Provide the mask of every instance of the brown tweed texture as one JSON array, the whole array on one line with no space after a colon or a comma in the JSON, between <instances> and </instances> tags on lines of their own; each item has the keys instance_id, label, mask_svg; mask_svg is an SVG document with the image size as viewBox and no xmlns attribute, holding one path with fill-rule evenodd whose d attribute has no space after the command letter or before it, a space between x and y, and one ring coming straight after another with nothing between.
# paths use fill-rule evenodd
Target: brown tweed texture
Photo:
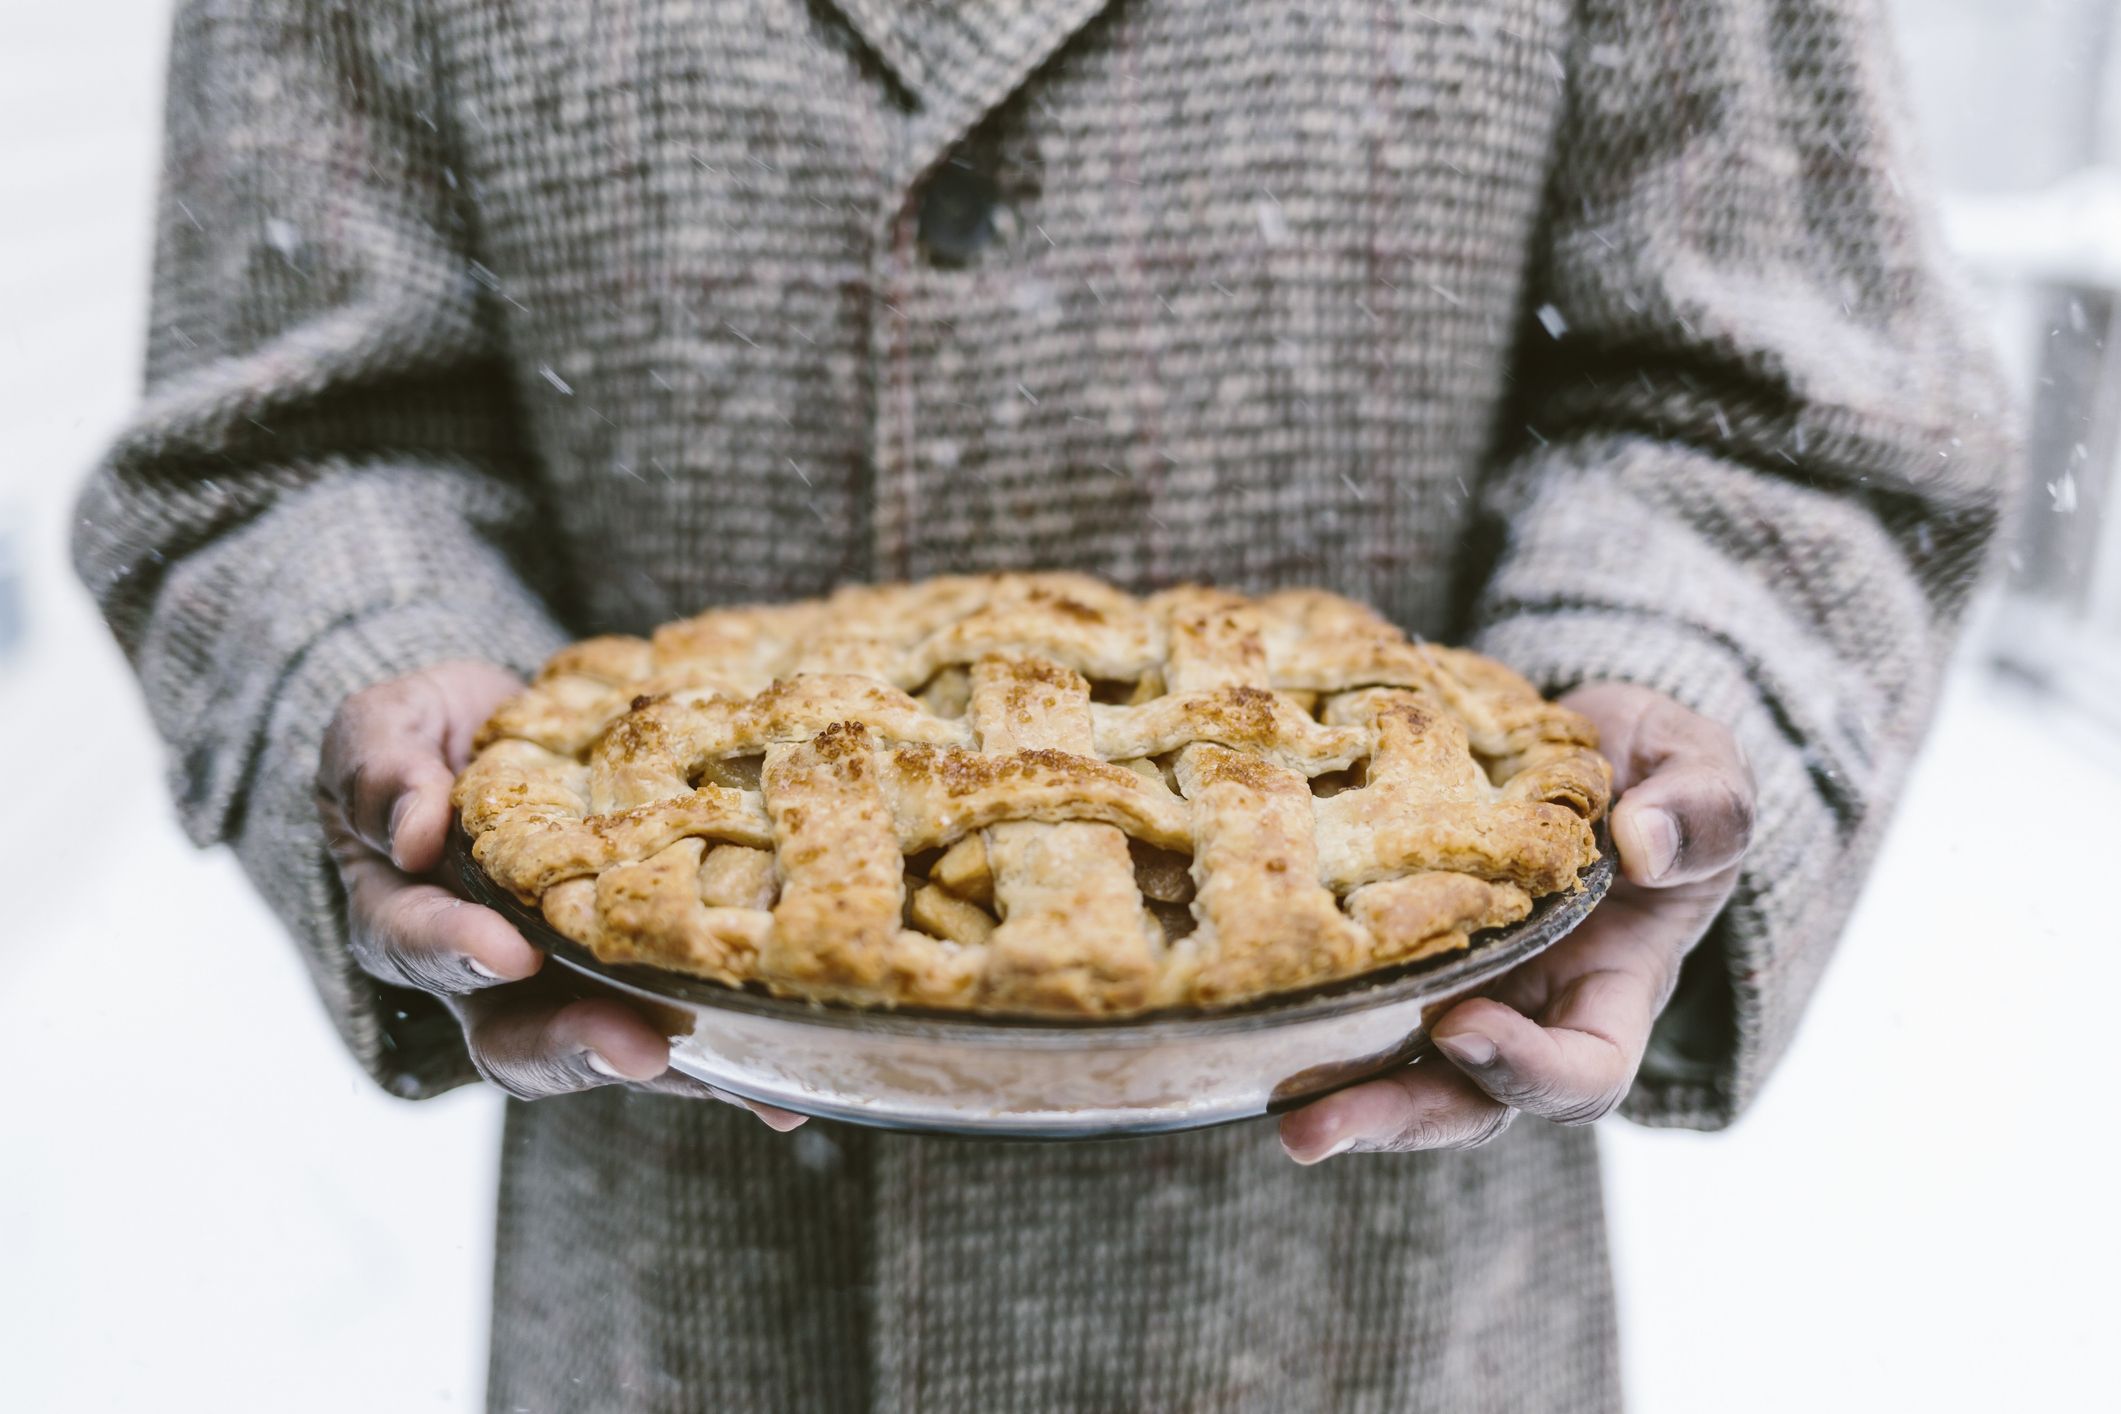
<instances>
[{"instance_id":1,"label":"brown tweed texture","mask_svg":"<svg viewBox=\"0 0 2121 1414\"><path fill-rule=\"evenodd\" d=\"M322 725L348 691L453 656L531 666L570 633L636 630L716 602L820 594L842 580L1032 566L1088 569L1138 590L1198 578L1249 591L1312 582L1374 603L1414 632L1461 638L1554 688L1610 677L1661 688L1735 728L1761 782L1758 843L1731 907L1691 963L1628 1109L1648 1123L1718 1126L1746 1105L1784 1048L1849 909L1922 726L1959 607L1991 533L2008 440L1995 379L1967 336L1910 189L1889 59L1864 0L930 0L190 0L177 19L145 400L83 496L76 559L143 679L192 836L231 844L303 945L327 1007L360 1062L398 1094L425 1095L472 1078L451 1027L425 999L380 988L353 968L309 793ZM610 1091L512 1109L504 1175L491 1403L532 1410L1606 1410L1617 1402L1600 1202L1589 1135L1526 1123L1483 1152L1287 1164L1263 1126L1115 1145L1020 1147L878 1136L819 1123L785 1138L723 1108ZM930 195L971 173L992 211L965 250L922 237Z\"/></svg>"}]
</instances>

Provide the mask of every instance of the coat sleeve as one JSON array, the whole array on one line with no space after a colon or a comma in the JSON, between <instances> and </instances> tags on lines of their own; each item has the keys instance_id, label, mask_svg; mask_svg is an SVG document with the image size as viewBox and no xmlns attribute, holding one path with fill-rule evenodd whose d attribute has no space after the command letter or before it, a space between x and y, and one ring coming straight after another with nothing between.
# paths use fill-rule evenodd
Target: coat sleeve
<instances>
[{"instance_id":1,"label":"coat sleeve","mask_svg":"<svg viewBox=\"0 0 2121 1414\"><path fill-rule=\"evenodd\" d=\"M1864 0L1586 0L1568 64L1572 94L1557 148L1545 237L1530 285L1517 392L1498 463L1479 493L1486 533L1472 641L1553 690L1607 678L1658 688L1734 729L1759 779L1756 840L1729 908L1687 964L1676 999L1661 1021L1627 1111L1647 1123L1707 1128L1727 1124L1752 1098L1786 1046L1854 902L1925 721L1962 607L1991 539L2012 441L1999 383L1941 271L1925 214L1908 193L1903 121L1887 39Z\"/></svg>"},{"instance_id":2,"label":"coat sleeve","mask_svg":"<svg viewBox=\"0 0 2121 1414\"><path fill-rule=\"evenodd\" d=\"M182 5L173 36L144 403L93 473L77 508L74 559L138 674L168 752L180 818L198 844L226 842L300 941L326 1006L359 1062L396 1093L425 1094L470 1077L454 1028L428 998L380 987L353 966L345 945L343 896L325 855L311 795L322 728L348 692L438 661L479 657L526 670L560 640L534 583L544 562L480 268L468 258L456 177L446 165L446 122L427 85L422 36L389 6L302 0L210 0Z\"/></svg>"}]
</instances>

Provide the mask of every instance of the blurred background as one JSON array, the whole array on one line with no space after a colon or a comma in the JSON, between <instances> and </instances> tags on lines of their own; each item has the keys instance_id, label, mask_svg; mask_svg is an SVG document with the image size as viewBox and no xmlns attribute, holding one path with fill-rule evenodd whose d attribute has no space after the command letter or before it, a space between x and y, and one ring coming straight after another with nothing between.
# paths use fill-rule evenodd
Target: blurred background
<instances>
[{"instance_id":1,"label":"blurred background","mask_svg":"<svg viewBox=\"0 0 2121 1414\"><path fill-rule=\"evenodd\" d=\"M2121 357L2121 0L1899 0L1890 4L1945 225L2028 408L2030 457L2005 570L1982 600L1891 842L1791 1059L1739 1129L1717 1137L1604 1127L1631 1403L1642 1412L2113 1407L2105 1360L2121 1234L2112 1196L2110 999L2121 993L2111 802L2121 798ZM376 1093L338 1049L290 949L225 854L198 855L179 837L134 684L65 565L66 518L81 475L136 395L168 4L158 0L0 6L0 739L16 750L17 808L0 812L7 920L0 938L0 1215L0 1410L468 1410L479 1407L499 1101L477 1090L414 1107Z\"/></svg>"}]
</instances>

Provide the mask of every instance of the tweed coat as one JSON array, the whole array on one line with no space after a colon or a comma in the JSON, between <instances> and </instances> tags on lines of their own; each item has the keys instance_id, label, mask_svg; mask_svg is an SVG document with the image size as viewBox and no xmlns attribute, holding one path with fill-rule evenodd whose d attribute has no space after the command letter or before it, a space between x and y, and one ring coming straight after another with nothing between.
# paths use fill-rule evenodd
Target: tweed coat
<instances>
[{"instance_id":1,"label":"tweed coat","mask_svg":"<svg viewBox=\"0 0 2121 1414\"><path fill-rule=\"evenodd\" d=\"M844 580L1035 565L1089 569L1140 589L1196 577L1250 589L1312 581L1373 602L1411 630L1468 640L1555 689L1599 677L1656 687L1733 726L1760 779L1758 840L1727 912L1691 961L1627 1108L1646 1123L1716 1127L1743 1108L1781 1053L1848 911L1928 708L1941 655L1991 529L2006 447L1995 380L1966 335L1908 182L1889 57L1863 0L366 0L190 0L177 18L145 402L84 493L76 560L143 679L191 835L230 843L304 948L325 1005L360 1063L397 1094L424 1096L474 1078L446 1017L356 971L309 797L322 725L348 691L453 656L531 667L569 633L632 629L725 600L817 594ZM491 1404L530 1410L1602 1410L1618 1401L1600 1197L1590 1134L1527 1122L1479 1152L1287 1163L1264 1126L1103 1145L1016 1146L882 1136L820 1122L782 1137L731 1110L615 1089L510 1108L501 1203Z\"/></svg>"}]
</instances>

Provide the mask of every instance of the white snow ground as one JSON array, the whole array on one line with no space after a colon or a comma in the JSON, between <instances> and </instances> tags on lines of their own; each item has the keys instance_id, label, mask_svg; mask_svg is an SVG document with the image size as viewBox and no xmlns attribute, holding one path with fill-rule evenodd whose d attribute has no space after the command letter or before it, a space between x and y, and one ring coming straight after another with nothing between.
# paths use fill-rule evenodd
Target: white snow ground
<instances>
[{"instance_id":1,"label":"white snow ground","mask_svg":"<svg viewBox=\"0 0 2121 1414\"><path fill-rule=\"evenodd\" d=\"M128 677L62 562L66 507L79 474L133 396L165 17L162 0L0 9L0 516L23 527L31 639L0 671L0 740L12 745L15 811L0 813L8 920L0 935L0 1271L0 1408L25 1411L474 1409L478 1404L498 1104L480 1092L413 1107L374 1093L335 1047L290 950L226 856L193 853L170 820L154 747ZM1962 670L1860 915L1793 1055L1756 1111L1731 1135L1707 1137L1606 1128L1631 1401L1642 1414L1788 1410L2090 1408L2110 1397L2093 1338L2111 1325L2118 1230L2111 1195L2112 1004L2120 989L2110 805L2121 796L2121 746L1972 671Z\"/></svg>"}]
</instances>

